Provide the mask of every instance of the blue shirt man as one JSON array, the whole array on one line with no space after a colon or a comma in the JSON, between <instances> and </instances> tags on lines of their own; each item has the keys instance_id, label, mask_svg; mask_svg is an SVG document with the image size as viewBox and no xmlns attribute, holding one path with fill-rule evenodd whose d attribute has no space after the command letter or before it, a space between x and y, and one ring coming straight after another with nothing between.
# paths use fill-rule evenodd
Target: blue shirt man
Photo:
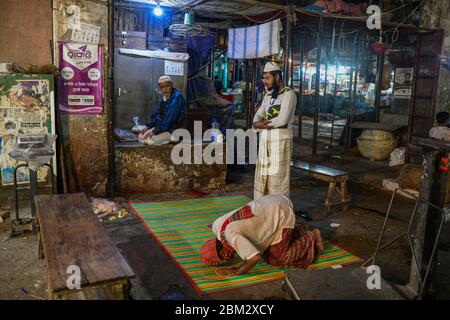
<instances>
[{"instance_id":1,"label":"blue shirt man","mask_svg":"<svg viewBox=\"0 0 450 320\"><path fill-rule=\"evenodd\" d=\"M163 98L156 110L151 116L147 128L140 133L143 137L144 141L149 144L162 144L170 142L171 133L176 129L180 127L184 119L186 111L186 102L183 96L173 85L172 79L168 76L163 76L159 78L159 86L163 96Z\"/></svg>"}]
</instances>

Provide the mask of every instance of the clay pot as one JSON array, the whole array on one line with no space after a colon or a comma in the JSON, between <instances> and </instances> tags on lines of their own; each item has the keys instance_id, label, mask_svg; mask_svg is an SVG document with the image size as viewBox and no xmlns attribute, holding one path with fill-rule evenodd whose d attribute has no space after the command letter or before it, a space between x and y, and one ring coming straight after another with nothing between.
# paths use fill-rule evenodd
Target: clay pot
<instances>
[{"instance_id":1,"label":"clay pot","mask_svg":"<svg viewBox=\"0 0 450 320\"><path fill-rule=\"evenodd\" d=\"M364 157L372 160L376 160L380 161L385 160L389 157L392 151L397 147L399 143L399 139L393 133L381 130L377 130L365 129L362 134L357 140L358 148L360 152Z\"/></svg>"}]
</instances>

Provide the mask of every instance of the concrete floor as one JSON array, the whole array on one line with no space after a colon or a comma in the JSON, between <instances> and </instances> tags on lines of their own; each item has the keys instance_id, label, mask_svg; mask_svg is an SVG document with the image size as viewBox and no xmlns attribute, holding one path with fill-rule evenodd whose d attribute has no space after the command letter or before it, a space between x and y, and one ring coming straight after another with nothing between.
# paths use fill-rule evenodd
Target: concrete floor
<instances>
[{"instance_id":1,"label":"concrete floor","mask_svg":"<svg viewBox=\"0 0 450 320\"><path fill-rule=\"evenodd\" d=\"M391 194L380 189L382 178L394 178L398 176L399 168L391 168L384 162L372 162L357 156L345 156L337 149L324 149L322 145L320 155L312 157L306 143L296 144L294 156L312 162L346 170L350 173L350 181L349 185L353 208L345 214L337 211L328 216L322 215L321 208L326 190L326 184L305 176L302 172L295 170L291 171L291 197L296 210L300 209L308 211L312 214L314 220L308 224L312 227L317 227L321 229L323 237L364 258L368 258L373 253ZM136 217L131 214L125 218L112 222L104 221L103 225L137 276L132 282L131 299L271 299L290 299L289 294L282 289L281 280L232 291L199 297L179 269L174 265ZM31 235L10 239L8 235L8 220L0 226L0 299L35 299L47 296L45 267L43 261L36 258L36 235ZM381 268L383 278L388 281L402 284L408 281L411 259L407 243L397 243L379 256L378 264ZM209 190L210 194L219 195L239 193L252 196L254 166L235 166L229 168L226 188L221 190ZM410 200L399 198L394 207L392 219L388 227L388 235L393 236L400 233L406 228L410 211L413 204ZM448 246L443 246L439 253L440 263L437 275L439 280L436 288L437 298L450 299L450 276L445 272L450 264ZM181 199L192 197L186 193L154 196L135 196L141 200ZM24 288L37 297L27 296L20 292L20 288ZM330 228L331 223L341 224L338 228ZM449 243L445 236L442 242Z\"/></svg>"}]
</instances>

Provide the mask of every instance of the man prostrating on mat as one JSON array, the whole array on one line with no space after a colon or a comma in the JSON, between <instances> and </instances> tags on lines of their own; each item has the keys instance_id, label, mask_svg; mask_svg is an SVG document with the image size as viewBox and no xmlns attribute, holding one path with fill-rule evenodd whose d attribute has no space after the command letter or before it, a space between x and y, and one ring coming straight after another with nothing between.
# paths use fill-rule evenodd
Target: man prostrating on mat
<instances>
[{"instance_id":1,"label":"man prostrating on mat","mask_svg":"<svg viewBox=\"0 0 450 320\"><path fill-rule=\"evenodd\" d=\"M286 266L298 268L305 268L312 263L323 249L320 230L306 231L302 226L295 223L295 216L292 203L287 197L280 195L266 195L237 210L230 212L215 220L212 229L216 237L208 241L201 247L200 256L202 262L211 266L216 266L231 260L236 252L245 262L239 266L220 268L216 271L219 275L232 276L246 274L264 257L268 264L279 266Z\"/></svg>"}]
</instances>

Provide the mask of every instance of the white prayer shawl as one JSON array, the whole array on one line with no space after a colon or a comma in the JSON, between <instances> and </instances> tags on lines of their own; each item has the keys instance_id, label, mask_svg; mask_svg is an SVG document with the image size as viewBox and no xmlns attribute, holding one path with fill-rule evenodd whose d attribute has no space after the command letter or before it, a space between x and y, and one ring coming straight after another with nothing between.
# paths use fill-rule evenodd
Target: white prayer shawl
<instances>
[{"instance_id":1,"label":"white prayer shawl","mask_svg":"<svg viewBox=\"0 0 450 320\"><path fill-rule=\"evenodd\" d=\"M295 216L292 203L288 198L281 196L268 195L260 199L251 201L249 205L254 216L248 219L233 221L227 226L224 234L226 239L243 260L248 260L258 254L263 254L266 249L270 246L279 243L282 239L282 232L284 228L293 228L295 224ZM220 240L220 232L223 222L238 210L234 210L215 220L213 224L212 229L218 239Z\"/></svg>"},{"instance_id":2,"label":"white prayer shawl","mask_svg":"<svg viewBox=\"0 0 450 320\"><path fill-rule=\"evenodd\" d=\"M280 19L278 19L267 23L245 28L229 29L228 32L228 57L234 59L251 59L264 57L280 53L281 48L280 43L280 32L282 28Z\"/></svg>"}]
</instances>

